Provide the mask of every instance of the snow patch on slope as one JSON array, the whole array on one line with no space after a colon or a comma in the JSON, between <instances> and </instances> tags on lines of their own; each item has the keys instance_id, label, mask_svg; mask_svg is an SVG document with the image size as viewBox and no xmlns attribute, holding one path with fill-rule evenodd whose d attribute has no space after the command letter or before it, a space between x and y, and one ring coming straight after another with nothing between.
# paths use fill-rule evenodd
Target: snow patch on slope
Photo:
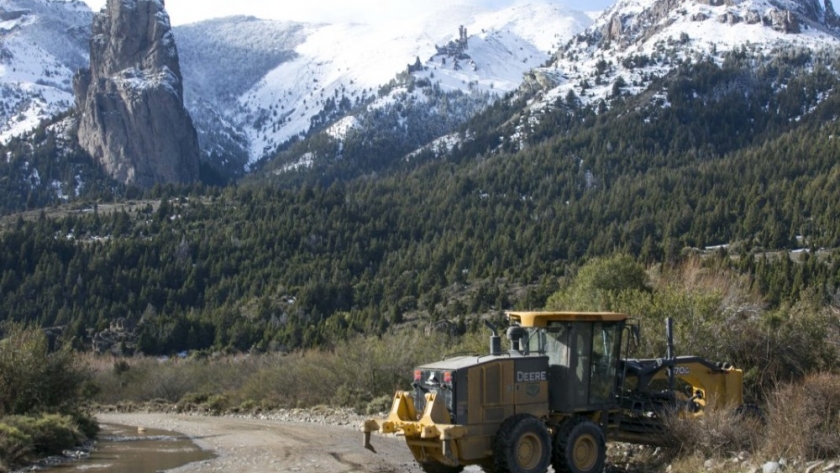
<instances>
[{"instance_id":1,"label":"snow patch on slope","mask_svg":"<svg viewBox=\"0 0 840 473\"><path fill-rule=\"evenodd\" d=\"M70 108L73 102L72 79L75 70L86 65L88 56L87 43L92 13L84 3L77 1L6 0L0 8L0 39L0 123L0 143L7 143L11 138L25 133L37 127L42 120Z\"/></svg>"},{"instance_id":2,"label":"snow patch on slope","mask_svg":"<svg viewBox=\"0 0 840 473\"><path fill-rule=\"evenodd\" d=\"M339 140L343 140L346 136L349 131L358 126L358 119L353 116L349 116L340 120L328 128L327 133L334 138Z\"/></svg>"},{"instance_id":3,"label":"snow patch on slope","mask_svg":"<svg viewBox=\"0 0 840 473\"><path fill-rule=\"evenodd\" d=\"M311 127L313 118L323 111L329 100L340 101L346 99L352 107L368 102L378 95L378 90L419 58L427 70L414 74L439 85L443 90L488 91L499 94L513 90L521 84L523 73L546 62L554 49L590 24L592 20L584 14L553 5L535 4L518 6L495 12L473 6L457 5L429 13L428 17L415 21L376 26L356 24L332 25L309 25L305 40L295 48L296 57L271 71L253 88L238 98L238 105L243 112L232 120L246 126L252 161L258 159L292 137L304 135ZM457 69L442 63L435 46L445 44L456 36L460 25L466 26L469 33L471 65ZM264 108L269 104L271 108L267 114Z\"/></svg>"}]
</instances>

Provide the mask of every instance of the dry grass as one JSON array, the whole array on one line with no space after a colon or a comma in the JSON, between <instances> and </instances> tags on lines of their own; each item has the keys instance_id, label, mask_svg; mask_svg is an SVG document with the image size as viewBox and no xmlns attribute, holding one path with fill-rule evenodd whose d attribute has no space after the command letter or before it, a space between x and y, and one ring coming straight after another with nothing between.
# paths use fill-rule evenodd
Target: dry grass
<instances>
[{"instance_id":1,"label":"dry grass","mask_svg":"<svg viewBox=\"0 0 840 473\"><path fill-rule=\"evenodd\" d=\"M764 435L763 420L754 416L743 415L731 409L707 410L702 417L692 418L676 415L665 418L665 422L671 437L671 447L676 457L725 458L735 457L742 452L748 452L752 454L761 448L765 439Z\"/></svg>"},{"instance_id":2,"label":"dry grass","mask_svg":"<svg viewBox=\"0 0 840 473\"><path fill-rule=\"evenodd\" d=\"M208 403L213 396L224 396L224 403L217 397L215 405L231 407L243 406L264 408L285 407L309 407L325 404L355 408L362 412L375 409L397 389L407 389L412 371L416 365L441 359L445 354L460 351L474 351L480 344L485 352L487 343L483 335L468 337L456 344L446 335L435 333L428 335L418 330L388 335L382 339L361 338L341 343L332 351L311 351L289 355L271 354L256 356L245 355L198 359L171 359L163 362L150 358L118 360L108 357L91 357L89 364L94 367L96 384L100 389L96 402L113 405L122 402L142 403L159 400L174 404L183 400L183 405Z\"/></svg>"},{"instance_id":3,"label":"dry grass","mask_svg":"<svg viewBox=\"0 0 840 473\"><path fill-rule=\"evenodd\" d=\"M768 409L767 441L764 450L765 455L772 457L791 457L811 459L831 458L840 456L840 394L840 375L818 374L807 378L802 384L793 384L782 387L769 398Z\"/></svg>"},{"instance_id":4,"label":"dry grass","mask_svg":"<svg viewBox=\"0 0 840 473\"><path fill-rule=\"evenodd\" d=\"M763 419L742 416L737 412L723 410L705 413L703 417L696 419L673 417L665 420L673 441L660 458L634 459L633 466L628 471L646 472L667 471L674 473L749 471L767 461L774 461L784 458L800 464L815 460L831 460L840 456L840 386L840 375L827 373L811 375L800 383L785 384L769 395Z\"/></svg>"}]
</instances>

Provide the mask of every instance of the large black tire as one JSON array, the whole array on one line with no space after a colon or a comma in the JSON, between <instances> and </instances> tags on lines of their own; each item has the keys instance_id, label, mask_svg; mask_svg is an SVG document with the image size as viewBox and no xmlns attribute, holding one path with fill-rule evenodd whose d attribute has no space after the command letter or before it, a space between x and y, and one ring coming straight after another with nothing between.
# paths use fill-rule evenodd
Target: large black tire
<instances>
[{"instance_id":1,"label":"large black tire","mask_svg":"<svg viewBox=\"0 0 840 473\"><path fill-rule=\"evenodd\" d=\"M455 467L449 466L433 461L429 462L419 463L422 470L426 473L460 473L464 470L464 466L459 466Z\"/></svg>"},{"instance_id":2,"label":"large black tire","mask_svg":"<svg viewBox=\"0 0 840 473\"><path fill-rule=\"evenodd\" d=\"M566 421L562 424L555 437L552 459L552 465L556 473L599 473L603 471L606 458L606 444L604 434L600 427L588 419L581 417L575 417Z\"/></svg>"},{"instance_id":3,"label":"large black tire","mask_svg":"<svg viewBox=\"0 0 840 473\"><path fill-rule=\"evenodd\" d=\"M494 440L493 447L494 457L492 472L497 473L545 473L550 463L551 457L551 441L550 436L543 422L531 415L525 414L518 414L507 419L501 426Z\"/></svg>"}]
</instances>

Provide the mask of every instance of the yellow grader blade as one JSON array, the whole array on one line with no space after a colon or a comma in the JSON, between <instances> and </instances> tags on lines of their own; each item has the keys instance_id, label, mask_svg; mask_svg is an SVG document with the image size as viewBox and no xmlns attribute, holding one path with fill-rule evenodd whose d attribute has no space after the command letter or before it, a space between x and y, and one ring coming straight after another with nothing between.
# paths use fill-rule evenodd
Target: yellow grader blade
<instances>
[{"instance_id":1,"label":"yellow grader blade","mask_svg":"<svg viewBox=\"0 0 840 473\"><path fill-rule=\"evenodd\" d=\"M457 447L453 447L453 441L465 436L467 432L466 427L452 424L450 415L445 406L443 400L434 393L427 393L425 409L418 415L410 392L398 391L395 395L389 415L385 420L369 419L363 422L361 429L364 434L364 448L376 452L370 441L372 432L403 436L417 460L423 462L430 458L444 464L457 464Z\"/></svg>"}]
</instances>

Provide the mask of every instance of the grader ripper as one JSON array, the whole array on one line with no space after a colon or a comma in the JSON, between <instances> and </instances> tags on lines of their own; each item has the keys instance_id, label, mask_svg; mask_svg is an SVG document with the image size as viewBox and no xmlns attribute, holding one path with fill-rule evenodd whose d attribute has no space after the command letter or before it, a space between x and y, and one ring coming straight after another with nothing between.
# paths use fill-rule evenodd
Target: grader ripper
<instances>
[{"instance_id":1,"label":"grader ripper","mask_svg":"<svg viewBox=\"0 0 840 473\"><path fill-rule=\"evenodd\" d=\"M468 465L479 465L486 473L545 473L550 464L557 473L594 473L604 470L607 439L654 445L663 442L662 414L678 411L690 416L701 415L705 409L743 406L742 371L727 364L716 364L697 357L675 357L673 353L672 322L668 323L668 356L663 359L627 359L620 356L623 335L628 331L638 336L637 325L629 324L627 315L615 313L540 312L512 312L508 314L512 326L506 331L512 350L502 353L500 336L491 324L490 354L481 356L458 356L418 367L414 372L413 390L396 392L389 416L383 420L366 420L362 426L365 447L373 450L370 441L372 432L401 435L422 469L428 473L459 473Z\"/></svg>"}]
</instances>

